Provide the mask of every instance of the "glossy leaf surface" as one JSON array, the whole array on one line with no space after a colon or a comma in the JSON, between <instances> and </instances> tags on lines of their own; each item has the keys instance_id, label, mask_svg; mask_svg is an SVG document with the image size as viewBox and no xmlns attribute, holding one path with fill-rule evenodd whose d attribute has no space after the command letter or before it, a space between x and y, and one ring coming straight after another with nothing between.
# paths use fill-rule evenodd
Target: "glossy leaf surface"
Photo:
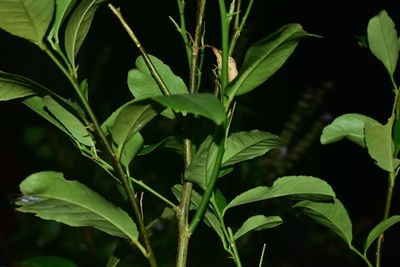
<instances>
[{"instance_id":1,"label":"glossy leaf surface","mask_svg":"<svg viewBox=\"0 0 400 267\"><path fill-rule=\"evenodd\" d=\"M20 189L23 195L16 203L21 206L16 210L27 213L33 213L40 218L48 220L54 220L71 226L75 226L79 227L86 226L94 227L111 235L119 237L128 238L136 241L138 237L138 232L135 224L127 213L106 200L94 191L77 181L73 181L65 180L62 173L48 171L32 174L20 183Z\"/></svg>"}]
</instances>

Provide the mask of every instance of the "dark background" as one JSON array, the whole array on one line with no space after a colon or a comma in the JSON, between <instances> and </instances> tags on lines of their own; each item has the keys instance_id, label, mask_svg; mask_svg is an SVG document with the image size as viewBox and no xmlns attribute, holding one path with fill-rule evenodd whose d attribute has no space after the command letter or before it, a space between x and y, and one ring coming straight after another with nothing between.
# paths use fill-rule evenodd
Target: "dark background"
<instances>
[{"instance_id":1,"label":"dark background","mask_svg":"<svg viewBox=\"0 0 400 267\"><path fill-rule=\"evenodd\" d=\"M395 1L269 1L256 0L236 55L238 63L243 55L244 48L287 23L301 23L306 31L323 36L323 38L305 38L281 70L258 89L240 98L233 131L259 129L285 136L287 143L287 152L282 160L277 153L270 153L265 157L243 164L219 184L228 199L253 186L269 184L278 176L298 174L311 175L324 179L331 185L348 210L353 222L354 245L361 249L367 233L382 217L387 175L377 167L362 148L345 141L325 146L319 144L320 129L336 117L345 113L362 113L385 123L389 116L393 98L389 81L382 64L375 59L367 49L359 46L357 36L365 36L368 20L385 8L396 24L400 26L400 14ZM118 194L107 176L86 159L82 159L79 153L60 132L15 100L0 104L2 144L0 151L0 265L13 266L26 257L37 255L56 255L72 259L80 266L102 266L117 242L102 233L88 229L78 229L40 220L31 215L15 213L12 201L19 195L18 183L31 173L43 170L63 171L66 177L84 182L118 203ZM285 222L282 226L243 237L238 243L244 266L257 266L262 244L266 243L265 266L365 266L336 235L290 208L292 202L278 200L239 208L226 218L234 226L238 226L249 214L281 215ZM91 102L101 121L120 105L131 98L126 82L126 72L133 67L138 51L106 7L102 5L96 14L91 30L79 54L80 78L89 78ZM169 20L168 15L178 20L176 1L115 1L147 51L161 59L186 81L188 76L186 58L180 37ZM65 79L40 50L30 43L0 31L0 70L24 75L43 84L66 97L74 97ZM151 185L157 187L172 199L168 188L179 181L180 158L167 151L148 157L139 158L133 167L138 176ZM232 266L214 233L206 227L201 226L191 240L189 266ZM162 224L163 230L155 233L154 245L162 266L173 266L175 254L175 225L173 221ZM205 43L219 47L219 22L217 1L207 1ZM146 145L156 142L175 130L176 126L160 118L145 129ZM386 236L384 250L384 266L394 266L399 246L399 227L393 227ZM148 195L144 206L148 222L162 211L160 203ZM188 28L192 33L194 17L194 1L187 1ZM210 69L214 61L210 51L206 51L207 60L204 76L212 80ZM399 214L398 186L396 186L391 214ZM139 257L125 260L133 266L146 266Z\"/></svg>"}]
</instances>

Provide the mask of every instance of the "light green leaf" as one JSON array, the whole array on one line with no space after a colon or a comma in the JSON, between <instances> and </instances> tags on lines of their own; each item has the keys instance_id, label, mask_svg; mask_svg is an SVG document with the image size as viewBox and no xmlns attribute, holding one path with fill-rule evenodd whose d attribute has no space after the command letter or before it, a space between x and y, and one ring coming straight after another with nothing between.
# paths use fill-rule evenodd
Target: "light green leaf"
<instances>
[{"instance_id":1,"label":"light green leaf","mask_svg":"<svg viewBox=\"0 0 400 267\"><path fill-rule=\"evenodd\" d=\"M301 25L297 24L289 24L280 28L280 29L251 46L246 53L243 64L236 79L229 85L226 92L229 98L249 92L266 81L270 77L281 67L292 53L301 39L311 35L304 31Z\"/></svg>"},{"instance_id":2,"label":"light green leaf","mask_svg":"<svg viewBox=\"0 0 400 267\"><path fill-rule=\"evenodd\" d=\"M188 167L185 171L184 176L187 181L193 182L199 185L202 189L206 189L208 182L210 179L211 175L215 162L218 150L217 146L213 140L213 136L209 135L203 142L200 146L196 153L193 157Z\"/></svg>"},{"instance_id":3,"label":"light green leaf","mask_svg":"<svg viewBox=\"0 0 400 267\"><path fill-rule=\"evenodd\" d=\"M279 197L285 197L289 196L298 199L323 200L332 199L336 195L328 183L318 178L310 176L286 176L277 179L271 187L261 186L251 189L242 193L236 197L226 206L225 211L236 206L254 202Z\"/></svg>"},{"instance_id":4,"label":"light green leaf","mask_svg":"<svg viewBox=\"0 0 400 267\"><path fill-rule=\"evenodd\" d=\"M253 130L248 132L242 132L234 133L229 136L227 140L222 162L223 167L235 164L238 162L249 160L262 155L272 149L280 146L281 144L279 137L273 134L256 130Z\"/></svg>"},{"instance_id":5,"label":"light green leaf","mask_svg":"<svg viewBox=\"0 0 400 267\"><path fill-rule=\"evenodd\" d=\"M59 103L49 96L45 96L43 99L45 105L50 112L69 132L72 137L77 141L84 145L93 146L94 142L90 134L85 125L81 122L79 118L78 118L66 109Z\"/></svg>"},{"instance_id":6,"label":"light green leaf","mask_svg":"<svg viewBox=\"0 0 400 267\"><path fill-rule=\"evenodd\" d=\"M220 238L222 243L226 246L226 241L223 232L222 227L218 218L216 214L212 212L210 208L208 208L205 213L204 218L204 222L215 231ZM191 210L197 210L200 204L202 197L199 193L192 189L192 193L190 207ZM175 185L172 187L172 191L175 197L179 200L180 200L182 189L182 185L178 184L180 185Z\"/></svg>"},{"instance_id":7,"label":"light green leaf","mask_svg":"<svg viewBox=\"0 0 400 267\"><path fill-rule=\"evenodd\" d=\"M115 143L119 146L123 145L136 133L140 130L158 114L160 110L156 105L150 104L145 101L131 101L123 106L111 115L109 119L103 124L106 128L109 124L112 137Z\"/></svg>"},{"instance_id":8,"label":"light green leaf","mask_svg":"<svg viewBox=\"0 0 400 267\"><path fill-rule=\"evenodd\" d=\"M369 47L371 51L384 65L390 75L392 76L396 68L399 52L400 47L397 34L394 23L385 10L382 10L381 12L370 20L367 27Z\"/></svg>"},{"instance_id":9,"label":"light green leaf","mask_svg":"<svg viewBox=\"0 0 400 267\"><path fill-rule=\"evenodd\" d=\"M78 266L71 261L64 258L57 257L53 256L36 256L23 260L22 263L21 267L55 267L53 266L62 267L76 267Z\"/></svg>"},{"instance_id":10,"label":"light green leaf","mask_svg":"<svg viewBox=\"0 0 400 267\"><path fill-rule=\"evenodd\" d=\"M327 144L336 142L346 138L360 146L365 148L364 127L366 122L373 123L378 123L377 121L367 116L360 114L356 114L352 113L350 114L345 114L336 118L333 122L325 127L322 132L320 139L321 144Z\"/></svg>"},{"instance_id":11,"label":"light green leaf","mask_svg":"<svg viewBox=\"0 0 400 267\"><path fill-rule=\"evenodd\" d=\"M203 94L190 94L168 95L164 95L160 96L152 97L153 100L166 107L174 109L176 111L185 113L185 112L203 116L213 121L219 125L224 121L226 116L225 111L222 105L216 97L211 94L205 93Z\"/></svg>"},{"instance_id":12,"label":"light green leaf","mask_svg":"<svg viewBox=\"0 0 400 267\"><path fill-rule=\"evenodd\" d=\"M49 171L34 173L21 182L20 189L23 195L16 203L21 206L16 210L26 213L32 213L41 218L47 220L54 220L71 226L80 227L86 226L93 227L114 236L128 238L137 243L138 236L138 232L135 224L127 213L106 200L94 191L77 181L71 181L65 180L62 173Z\"/></svg>"},{"instance_id":13,"label":"light green leaf","mask_svg":"<svg viewBox=\"0 0 400 267\"><path fill-rule=\"evenodd\" d=\"M394 117L390 117L387 124L383 125L379 123L365 123L365 139L367 150L371 157L375 160L377 165L384 170L391 172L400 164L400 160L394 157L394 145L392 139L392 129L394 121Z\"/></svg>"},{"instance_id":14,"label":"light green leaf","mask_svg":"<svg viewBox=\"0 0 400 267\"><path fill-rule=\"evenodd\" d=\"M317 222L327 227L332 231L338 235L350 246L352 241L352 224L347 212L344 206L338 199L334 199L334 203L327 203L308 201L309 200L302 201L293 206L296 208L301 208L303 213L309 216Z\"/></svg>"},{"instance_id":15,"label":"light green leaf","mask_svg":"<svg viewBox=\"0 0 400 267\"><path fill-rule=\"evenodd\" d=\"M27 39L40 47L44 46L43 39L48 28L52 20L54 8L54 0L42 0L38 1L32 0L2 0L0 3L0 28L16 36Z\"/></svg>"},{"instance_id":16,"label":"light green leaf","mask_svg":"<svg viewBox=\"0 0 400 267\"><path fill-rule=\"evenodd\" d=\"M213 193L212 196L212 200L215 204L216 208L218 209L218 213L222 214L227 204L226 198L225 197L222 193L218 188L216 188Z\"/></svg>"},{"instance_id":17,"label":"light green leaf","mask_svg":"<svg viewBox=\"0 0 400 267\"><path fill-rule=\"evenodd\" d=\"M72 9L74 7L77 0L55 0L56 5L55 8L54 21L50 33L49 31L48 39L52 39L54 37L57 43L59 42L58 33L61 25L68 15Z\"/></svg>"},{"instance_id":18,"label":"light green leaf","mask_svg":"<svg viewBox=\"0 0 400 267\"><path fill-rule=\"evenodd\" d=\"M152 76L142 56L139 56L136 60L135 64L138 69L133 69L128 72L128 86L132 94L137 98L147 98L155 96L163 95L156 82ZM187 94L188 90L183 80L178 76L173 73L169 66L165 64L159 59L154 56L149 55L150 60L154 66L158 73L169 90L171 94Z\"/></svg>"},{"instance_id":19,"label":"light green leaf","mask_svg":"<svg viewBox=\"0 0 400 267\"><path fill-rule=\"evenodd\" d=\"M283 220L278 216L271 216L267 217L263 215L257 215L249 218L244 222L242 226L238 229L234 235L234 239L236 240L245 234L251 231L259 231L265 229L273 228L283 223Z\"/></svg>"},{"instance_id":20,"label":"light green leaf","mask_svg":"<svg viewBox=\"0 0 400 267\"><path fill-rule=\"evenodd\" d=\"M74 67L75 65L75 58L88 32L95 13L100 4L106 0L82 0L79 4L75 9L68 21L66 28L65 35L65 47L68 59Z\"/></svg>"},{"instance_id":21,"label":"light green leaf","mask_svg":"<svg viewBox=\"0 0 400 267\"><path fill-rule=\"evenodd\" d=\"M373 228L368 235L368 236L365 242L364 249L364 253L366 256L367 251L370 246L374 241L377 238L384 232L389 228L395 224L400 222L400 216L398 215L394 215L382 221Z\"/></svg>"},{"instance_id":22,"label":"light green leaf","mask_svg":"<svg viewBox=\"0 0 400 267\"><path fill-rule=\"evenodd\" d=\"M0 101L6 101L19 98L35 95L36 94L34 90L28 87L23 83L18 81L5 78L1 77L1 73L0 76Z\"/></svg>"}]
</instances>

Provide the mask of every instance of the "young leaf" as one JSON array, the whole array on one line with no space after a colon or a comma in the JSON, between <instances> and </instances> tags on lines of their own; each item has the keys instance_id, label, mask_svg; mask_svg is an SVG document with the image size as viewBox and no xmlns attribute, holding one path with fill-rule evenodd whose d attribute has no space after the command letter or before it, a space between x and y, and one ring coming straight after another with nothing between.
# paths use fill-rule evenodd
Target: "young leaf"
<instances>
[{"instance_id":1,"label":"young leaf","mask_svg":"<svg viewBox=\"0 0 400 267\"><path fill-rule=\"evenodd\" d=\"M128 86L132 94L137 98L146 98L156 96L163 95L156 82L152 76L142 56L139 56L136 60L135 64L138 69L133 69L128 72ZM159 59L154 56L148 55L151 61L157 71L169 90L171 94L187 94L188 90L183 80L178 76L173 73L169 66L165 64Z\"/></svg>"},{"instance_id":2,"label":"young leaf","mask_svg":"<svg viewBox=\"0 0 400 267\"><path fill-rule=\"evenodd\" d=\"M145 101L131 101L123 106L111 115L109 119L103 124L105 128L109 125L112 137L115 143L119 146L123 145L136 133L141 129L157 115L161 111L156 105L150 104Z\"/></svg>"},{"instance_id":3,"label":"young leaf","mask_svg":"<svg viewBox=\"0 0 400 267\"><path fill-rule=\"evenodd\" d=\"M245 161L260 156L264 154L270 150L277 147L281 145L279 137L273 134L256 130L254 130L247 132L240 132L232 134L227 138L226 144L225 151L222 162L222 166L227 166L235 164L238 162Z\"/></svg>"},{"instance_id":4,"label":"young leaf","mask_svg":"<svg viewBox=\"0 0 400 267\"><path fill-rule=\"evenodd\" d=\"M234 235L234 239L236 240L245 234L251 231L259 231L265 229L273 228L283 223L283 220L278 216L271 216L267 217L262 215L257 215L249 218L244 222L242 226L238 229Z\"/></svg>"},{"instance_id":5,"label":"young leaf","mask_svg":"<svg viewBox=\"0 0 400 267\"><path fill-rule=\"evenodd\" d=\"M14 35L31 41L40 47L44 46L43 41L44 36L52 20L54 8L54 0L42 0L38 1L26 0L9 0L7 1L0 1L0 28Z\"/></svg>"},{"instance_id":6,"label":"young leaf","mask_svg":"<svg viewBox=\"0 0 400 267\"><path fill-rule=\"evenodd\" d=\"M301 208L303 213L309 216L317 222L327 227L338 235L350 246L352 241L352 224L347 212L344 206L338 199L334 199L334 203L327 203L308 201L309 200L302 201L293 206L296 208Z\"/></svg>"},{"instance_id":7,"label":"young leaf","mask_svg":"<svg viewBox=\"0 0 400 267\"><path fill-rule=\"evenodd\" d=\"M199 185L202 189L206 189L208 182L209 181L217 154L217 146L213 140L213 136L209 135L203 142L200 146L187 169L185 171L184 176L186 180L193 182Z\"/></svg>"},{"instance_id":8,"label":"young leaf","mask_svg":"<svg viewBox=\"0 0 400 267\"><path fill-rule=\"evenodd\" d=\"M76 267L78 266L71 261L64 258L57 257L53 256L36 256L24 260L20 263L22 263L21 267L55 267L53 266L62 267Z\"/></svg>"},{"instance_id":9,"label":"young leaf","mask_svg":"<svg viewBox=\"0 0 400 267\"><path fill-rule=\"evenodd\" d=\"M34 173L21 182L20 189L23 195L16 203L21 206L16 210L27 213L33 213L40 218L48 220L54 220L72 226L79 227L88 226L93 227L114 236L128 238L137 243L138 236L138 232L135 224L127 213L106 200L98 194L79 182L65 180L62 173L50 171Z\"/></svg>"},{"instance_id":10,"label":"young leaf","mask_svg":"<svg viewBox=\"0 0 400 267\"><path fill-rule=\"evenodd\" d=\"M372 229L367 238L365 242L364 249L364 254L366 254L368 249L375 239L379 237L379 235L386 231L389 228L395 224L400 222L400 217L399 215L395 215L390 217L385 220L382 221Z\"/></svg>"},{"instance_id":11,"label":"young leaf","mask_svg":"<svg viewBox=\"0 0 400 267\"><path fill-rule=\"evenodd\" d=\"M94 142L89 132L84 124L74 115L66 109L59 103L49 96L45 96L43 99L45 105L50 112L69 132L72 137L77 141L84 145L93 146Z\"/></svg>"},{"instance_id":12,"label":"young leaf","mask_svg":"<svg viewBox=\"0 0 400 267\"><path fill-rule=\"evenodd\" d=\"M55 6L54 21L50 33L49 31L48 39L52 39L54 37L57 43L59 42L58 34L60 26L74 6L77 0L55 0L56 5Z\"/></svg>"},{"instance_id":13,"label":"young leaf","mask_svg":"<svg viewBox=\"0 0 400 267\"><path fill-rule=\"evenodd\" d=\"M369 47L371 51L384 65L390 75L392 76L396 68L399 52L400 46L397 38L398 38L394 23L385 10L382 10L381 12L370 20L367 27Z\"/></svg>"},{"instance_id":14,"label":"young leaf","mask_svg":"<svg viewBox=\"0 0 400 267\"><path fill-rule=\"evenodd\" d=\"M365 123L365 138L366 146L371 157L375 160L377 165L384 170L391 172L400 164L400 160L394 157L394 151L392 137L392 129L394 118L390 117L387 124L383 125L379 123Z\"/></svg>"},{"instance_id":15,"label":"young leaf","mask_svg":"<svg viewBox=\"0 0 400 267\"><path fill-rule=\"evenodd\" d=\"M276 72L285 62L292 53L301 39L310 35L302 29L301 25L297 24L290 24L285 26L251 46L245 56L243 64L236 79L231 83L226 92L229 98L249 92L264 82Z\"/></svg>"},{"instance_id":16,"label":"young leaf","mask_svg":"<svg viewBox=\"0 0 400 267\"><path fill-rule=\"evenodd\" d=\"M202 94L188 94L166 95L152 97L153 100L166 107L171 108L178 112L191 113L196 115L200 115L212 120L218 125L219 125L224 121L226 116L225 111L222 105L217 98L213 95L208 93Z\"/></svg>"},{"instance_id":17,"label":"young leaf","mask_svg":"<svg viewBox=\"0 0 400 267\"><path fill-rule=\"evenodd\" d=\"M251 189L242 193L233 199L226 207L224 212L230 208L240 205L273 198L290 196L298 199L321 200L331 199L335 197L335 194L329 184L318 178L310 176L286 176L277 179L271 187L261 186Z\"/></svg>"},{"instance_id":18,"label":"young leaf","mask_svg":"<svg viewBox=\"0 0 400 267\"><path fill-rule=\"evenodd\" d=\"M346 138L360 146L365 148L364 127L366 122L373 123L378 123L377 121L367 116L360 114L356 114L352 113L350 114L345 114L336 118L333 122L325 127L322 132L320 139L321 144L327 144L336 142Z\"/></svg>"},{"instance_id":19,"label":"young leaf","mask_svg":"<svg viewBox=\"0 0 400 267\"><path fill-rule=\"evenodd\" d=\"M70 18L67 24L65 32L65 47L68 59L72 64L72 66L75 66L75 58L88 32L95 13L100 4L106 0L82 0L79 4L75 9Z\"/></svg>"}]
</instances>

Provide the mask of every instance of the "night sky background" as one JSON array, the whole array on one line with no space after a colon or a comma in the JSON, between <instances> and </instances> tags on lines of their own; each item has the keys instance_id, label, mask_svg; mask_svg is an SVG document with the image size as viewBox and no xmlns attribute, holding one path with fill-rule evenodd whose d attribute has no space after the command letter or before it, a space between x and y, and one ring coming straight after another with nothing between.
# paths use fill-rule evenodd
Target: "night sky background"
<instances>
[{"instance_id":1,"label":"night sky background","mask_svg":"<svg viewBox=\"0 0 400 267\"><path fill-rule=\"evenodd\" d=\"M334 118L346 113L362 113L385 123L390 114L393 98L388 77L383 66L368 50L358 44L359 36L365 36L368 20L385 8L400 30L400 10L396 1L270 1L256 0L235 55L239 65L246 47L288 23L300 23L307 32L320 35L324 38L306 38L280 70L262 86L248 94L238 98L237 114L233 126L234 131L257 129L271 132L289 138L284 159L279 159L279 151L240 166L218 185L229 199L249 188L260 185L268 185L279 175L311 175L327 180L347 209L353 222L354 245L361 249L366 235L382 217L386 188L386 174L377 167L363 149L347 141L324 146L319 143L320 130ZM25 258L37 255L53 255L69 258L81 266L103 266L110 252L116 245L115 240L96 230L71 228L51 222L44 222L28 214L15 213L13 200L19 196L18 183L31 173L43 170L63 171L68 179L77 179L109 197L114 202L124 207L110 179L92 163L81 157L79 152L63 134L17 101L0 104L2 144L0 151L0 266L15 266ZM246 217L255 214L280 215L286 222L280 227L260 232L241 239L238 244L244 266L257 266L262 244L266 243L265 266L365 266L336 235L292 209L290 201L274 200L267 203L242 206L226 218L237 227ZM106 6L101 6L98 10L87 38L78 56L80 77L89 79L91 102L101 122L119 106L132 98L126 84L126 72L133 67L138 51ZM186 57L181 38L167 16L178 20L176 1L149 1L111 1L119 7L147 51L169 65L174 72L187 82L188 78ZM75 97L66 80L45 55L30 43L0 31L0 70L24 75L69 98ZM180 157L162 151L156 155L139 158L134 165L136 175L173 199L168 187L179 182ZM207 226L201 226L191 239L188 266L234 266L221 247L216 235ZM169 221L162 224L163 230L154 234L154 244L161 266L173 266L176 246L174 221ZM208 1L206 12L206 30L205 43L220 48L218 6L216 1ZM389 230L384 243L383 267L398 266L395 262L400 246L399 225ZM163 119L158 119L144 130L145 144L157 142L175 130L177 126ZM161 203L146 194L145 212L150 220L162 212ZM214 61L211 51L207 51L204 72L205 86L212 84L213 79L211 71ZM188 31L193 32L195 1L188 1L187 13ZM391 214L400 214L398 184L395 189ZM146 266L138 256L124 260L122 266Z\"/></svg>"}]
</instances>

